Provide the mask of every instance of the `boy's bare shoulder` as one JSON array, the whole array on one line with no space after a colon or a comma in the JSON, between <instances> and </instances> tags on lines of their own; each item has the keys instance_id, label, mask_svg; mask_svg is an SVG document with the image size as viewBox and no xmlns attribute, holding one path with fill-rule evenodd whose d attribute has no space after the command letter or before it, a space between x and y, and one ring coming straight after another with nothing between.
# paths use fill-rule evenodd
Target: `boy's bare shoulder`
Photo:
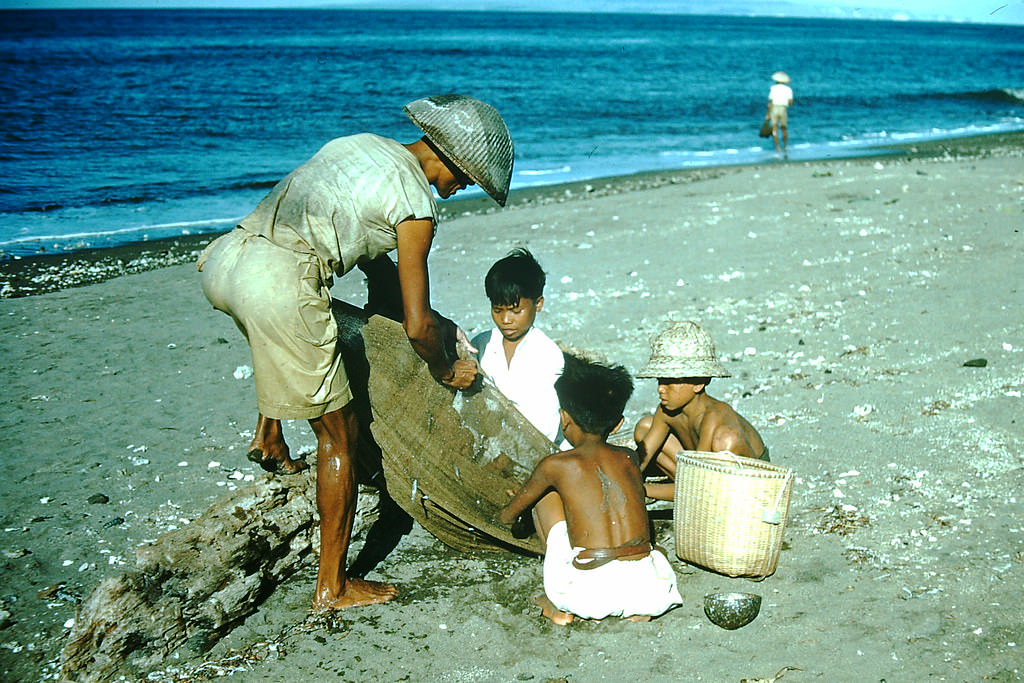
<instances>
[{"instance_id":1,"label":"boy's bare shoulder","mask_svg":"<svg viewBox=\"0 0 1024 683\"><path fill-rule=\"evenodd\" d=\"M711 448L716 451L727 450L752 457L759 457L760 452L763 448L763 443L757 430L737 411L727 403L719 401L706 415L702 428L702 441L706 432L712 443Z\"/></svg>"},{"instance_id":2,"label":"boy's bare shoulder","mask_svg":"<svg viewBox=\"0 0 1024 683\"><path fill-rule=\"evenodd\" d=\"M627 460L637 465L637 451L621 446L605 443L591 454L592 459L604 462L612 462L621 463Z\"/></svg>"},{"instance_id":3,"label":"boy's bare shoulder","mask_svg":"<svg viewBox=\"0 0 1024 683\"><path fill-rule=\"evenodd\" d=\"M635 449L613 444L608 444L610 451L616 454L620 454L632 458L636 456L637 452Z\"/></svg>"},{"instance_id":4,"label":"boy's bare shoulder","mask_svg":"<svg viewBox=\"0 0 1024 683\"><path fill-rule=\"evenodd\" d=\"M589 462L596 460L629 458L635 462L636 458L636 451L632 449L607 443L581 448L576 448L551 454L545 457L541 462L547 462L552 465Z\"/></svg>"},{"instance_id":5,"label":"boy's bare shoulder","mask_svg":"<svg viewBox=\"0 0 1024 683\"><path fill-rule=\"evenodd\" d=\"M569 450L552 453L539 460L538 467L555 467L567 465L578 460L582 457L578 450L574 448Z\"/></svg>"},{"instance_id":6,"label":"boy's bare shoulder","mask_svg":"<svg viewBox=\"0 0 1024 683\"><path fill-rule=\"evenodd\" d=\"M677 431L689 428L689 421L682 410L671 413L666 412L660 405L654 414L654 421L660 421L671 431Z\"/></svg>"},{"instance_id":7,"label":"boy's bare shoulder","mask_svg":"<svg viewBox=\"0 0 1024 683\"><path fill-rule=\"evenodd\" d=\"M716 399L714 404L709 407L702 424L702 432L706 429L733 429L742 432L749 423L744 419L740 413L729 404L723 401Z\"/></svg>"}]
</instances>

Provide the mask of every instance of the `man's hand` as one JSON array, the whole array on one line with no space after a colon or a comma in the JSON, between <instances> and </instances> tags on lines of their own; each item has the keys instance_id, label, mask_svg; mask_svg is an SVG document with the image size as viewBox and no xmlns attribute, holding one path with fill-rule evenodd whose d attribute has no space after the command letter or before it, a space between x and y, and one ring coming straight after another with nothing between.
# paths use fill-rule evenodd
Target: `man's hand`
<instances>
[{"instance_id":1,"label":"man's hand","mask_svg":"<svg viewBox=\"0 0 1024 683\"><path fill-rule=\"evenodd\" d=\"M477 361L472 359L466 360L455 360L449 376L442 376L440 380L442 384L460 390L464 390L473 385L480 370Z\"/></svg>"}]
</instances>

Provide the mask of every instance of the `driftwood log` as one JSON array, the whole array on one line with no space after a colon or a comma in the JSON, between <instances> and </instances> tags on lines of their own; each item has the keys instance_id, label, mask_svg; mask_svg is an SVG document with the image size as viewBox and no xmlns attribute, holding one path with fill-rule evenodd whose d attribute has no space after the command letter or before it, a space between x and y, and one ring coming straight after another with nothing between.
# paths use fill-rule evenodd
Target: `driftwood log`
<instances>
[{"instance_id":1,"label":"driftwood log","mask_svg":"<svg viewBox=\"0 0 1024 683\"><path fill-rule=\"evenodd\" d=\"M341 347L362 427L358 458L361 481L386 486L391 499L361 485L353 539L363 536L376 518L379 505L391 500L446 544L461 551L540 551L537 538L517 539L494 521L498 510L509 500L507 490L520 487L551 446L494 387L484 386L476 392L457 393L436 383L410 346L400 324L376 315L368 321L360 309L336 302ZM138 549L135 569L103 580L82 605L61 657L61 679L72 681L108 681L121 676L142 677L176 654L178 663L196 657L253 613L268 595L314 554L318 540L313 470L289 477L266 477L215 503L201 518Z\"/></svg>"},{"instance_id":2,"label":"driftwood log","mask_svg":"<svg viewBox=\"0 0 1024 683\"><path fill-rule=\"evenodd\" d=\"M266 477L219 500L198 520L137 549L135 569L104 579L82 605L61 656L61 679L72 681L107 681L123 675L132 679L141 678L177 652L179 661L193 659L252 614L269 594L307 561L316 550L315 478L308 472L286 478ZM360 493L356 532L363 534L372 521L377 495L368 488Z\"/></svg>"}]
</instances>

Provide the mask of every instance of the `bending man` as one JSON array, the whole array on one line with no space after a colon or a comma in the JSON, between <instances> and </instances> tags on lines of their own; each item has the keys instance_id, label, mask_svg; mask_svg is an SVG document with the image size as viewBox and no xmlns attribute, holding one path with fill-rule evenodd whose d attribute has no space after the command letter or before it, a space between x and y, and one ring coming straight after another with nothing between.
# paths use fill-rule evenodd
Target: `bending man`
<instances>
[{"instance_id":1,"label":"bending man","mask_svg":"<svg viewBox=\"0 0 1024 683\"><path fill-rule=\"evenodd\" d=\"M503 207L509 190L514 153L509 131L496 109L476 99L460 95L441 95L413 101L404 110L425 135L409 145L368 133L331 140L313 157L282 180L234 230L213 242L199 259L203 290L213 307L230 315L249 343L252 353L259 415L248 457L268 470L294 474L308 467L302 460L292 459L282 434L280 419L307 419L317 439L317 501L320 518L321 550L313 608L337 609L389 600L398 594L394 586L347 576L345 563L356 506L355 449L358 429L348 381L337 346L338 328L330 308L333 279L359 266L372 282L390 282L400 295L403 325L412 346L438 381L457 390L469 388L479 371L475 361L455 359L444 343L458 332L454 324L430 309L427 258L438 220L432 187L442 199L476 183ZM398 268L386 254L398 249Z\"/></svg>"}]
</instances>

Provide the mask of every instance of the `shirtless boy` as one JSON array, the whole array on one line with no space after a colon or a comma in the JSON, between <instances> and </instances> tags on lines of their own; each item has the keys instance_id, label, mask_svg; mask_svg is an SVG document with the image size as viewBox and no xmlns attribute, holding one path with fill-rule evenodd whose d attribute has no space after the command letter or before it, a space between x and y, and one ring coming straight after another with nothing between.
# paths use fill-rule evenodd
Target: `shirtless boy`
<instances>
[{"instance_id":1,"label":"shirtless boy","mask_svg":"<svg viewBox=\"0 0 1024 683\"><path fill-rule=\"evenodd\" d=\"M651 359L637 377L657 378L660 404L652 415L641 419L633 430L641 461L641 470L645 471L652 460L660 471L674 479L676 467L676 454L682 450L714 452L728 451L736 455L769 460L768 450L756 429L729 405L707 394L706 387L714 377L731 376L717 361L714 344L707 332L693 321L673 322L653 340ZM673 500L674 484L649 483L644 487L648 496L663 500Z\"/></svg>"},{"instance_id":2,"label":"shirtless boy","mask_svg":"<svg viewBox=\"0 0 1024 683\"><path fill-rule=\"evenodd\" d=\"M561 407L559 412L562 430L573 449L549 455L539 462L527 483L498 514L501 524L510 524L531 505L537 530L546 548L544 563L544 595L535 599L545 616L561 626L572 622L576 616L598 620L612 615L643 622L681 603L674 573L665 556L651 545L642 478L631 450L607 444L606 438L622 421L622 412L633 390L631 378L623 367L610 368L566 355L566 369L555 385Z\"/></svg>"}]
</instances>

